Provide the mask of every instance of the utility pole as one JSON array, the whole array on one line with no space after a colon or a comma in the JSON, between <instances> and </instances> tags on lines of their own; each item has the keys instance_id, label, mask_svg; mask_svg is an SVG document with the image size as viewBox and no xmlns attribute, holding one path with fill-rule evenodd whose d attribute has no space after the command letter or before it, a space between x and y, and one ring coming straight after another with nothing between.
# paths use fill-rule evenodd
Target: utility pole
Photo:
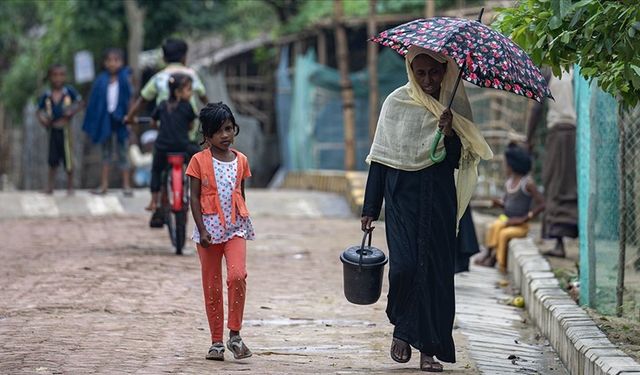
<instances>
[{"instance_id":1,"label":"utility pole","mask_svg":"<svg viewBox=\"0 0 640 375\"><path fill-rule=\"evenodd\" d=\"M343 113L344 133L345 149L344 164L345 170L355 170L355 125L354 96L352 84L349 77L348 42L346 32L343 23L343 7L342 0L334 0L335 32L335 38L337 49L337 59L340 76L341 93L343 104Z\"/></svg>"}]
</instances>

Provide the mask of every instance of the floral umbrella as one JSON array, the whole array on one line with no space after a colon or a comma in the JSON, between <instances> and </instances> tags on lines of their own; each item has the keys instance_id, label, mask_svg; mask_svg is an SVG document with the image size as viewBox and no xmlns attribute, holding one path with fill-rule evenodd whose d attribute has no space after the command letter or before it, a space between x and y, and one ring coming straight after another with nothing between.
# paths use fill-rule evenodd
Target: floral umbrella
<instances>
[{"instance_id":1,"label":"floral umbrella","mask_svg":"<svg viewBox=\"0 0 640 375\"><path fill-rule=\"evenodd\" d=\"M545 97L552 98L549 88L538 67L534 65L528 55L510 39L477 21L447 17L436 17L415 20L382 32L369 40L391 48L403 56L407 54L409 46L414 45L451 57L460 68L462 78L475 85L507 91L533 99L539 102Z\"/></svg>"}]
</instances>

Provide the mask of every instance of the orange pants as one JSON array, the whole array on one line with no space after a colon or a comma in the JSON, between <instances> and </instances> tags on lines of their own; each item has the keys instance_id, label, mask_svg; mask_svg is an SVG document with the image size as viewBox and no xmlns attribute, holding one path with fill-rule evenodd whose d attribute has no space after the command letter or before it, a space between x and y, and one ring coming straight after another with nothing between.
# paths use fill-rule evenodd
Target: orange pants
<instances>
[{"instance_id":1,"label":"orange pants","mask_svg":"<svg viewBox=\"0 0 640 375\"><path fill-rule=\"evenodd\" d=\"M529 230L529 226L527 223L515 226L506 226L506 222L500 219L498 219L492 223L487 232L485 245L488 248L496 250L496 260L501 270L506 270L508 250L508 243L513 238L521 238L526 236Z\"/></svg>"},{"instance_id":2,"label":"orange pants","mask_svg":"<svg viewBox=\"0 0 640 375\"><path fill-rule=\"evenodd\" d=\"M202 273L202 279L204 294L205 308L211 332L212 342L221 342L223 337L224 323L223 292L222 287L222 258L224 254L227 271L228 313L229 314L227 327L231 330L240 331L242 324L246 293L246 239L235 237L225 243L215 244L205 248L198 244L197 249L200 260Z\"/></svg>"}]
</instances>

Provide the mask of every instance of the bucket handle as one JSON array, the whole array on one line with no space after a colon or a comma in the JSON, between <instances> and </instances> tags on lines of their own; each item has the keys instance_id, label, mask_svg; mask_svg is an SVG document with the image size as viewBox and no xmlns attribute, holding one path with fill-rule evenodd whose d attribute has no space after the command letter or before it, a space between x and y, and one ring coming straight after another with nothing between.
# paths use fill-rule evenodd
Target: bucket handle
<instances>
[{"instance_id":1,"label":"bucket handle","mask_svg":"<svg viewBox=\"0 0 640 375\"><path fill-rule=\"evenodd\" d=\"M361 247L359 251L360 256L359 259L359 272L361 271L362 267L362 263L363 255L366 250L365 249L365 243L368 236L368 247L371 248L373 227L369 229L365 230L365 233L363 237Z\"/></svg>"}]
</instances>

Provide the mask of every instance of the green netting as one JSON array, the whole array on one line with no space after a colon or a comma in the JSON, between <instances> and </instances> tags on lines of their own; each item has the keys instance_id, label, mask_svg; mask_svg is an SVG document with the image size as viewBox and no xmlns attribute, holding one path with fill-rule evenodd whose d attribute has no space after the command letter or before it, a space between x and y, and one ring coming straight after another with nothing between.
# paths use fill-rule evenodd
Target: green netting
<instances>
[{"instance_id":1,"label":"green netting","mask_svg":"<svg viewBox=\"0 0 640 375\"><path fill-rule=\"evenodd\" d=\"M591 306L604 313L611 314L615 312L616 290L618 275L619 231L619 175L618 162L619 158L617 112L618 103L612 96L597 88L595 82L590 85L576 74L576 97L578 112L578 146L577 150L579 199L581 216L580 225L581 303Z\"/></svg>"},{"instance_id":2,"label":"green netting","mask_svg":"<svg viewBox=\"0 0 640 375\"><path fill-rule=\"evenodd\" d=\"M288 124L282 124L278 126L288 131L280 134L281 143L286 144L287 154L282 164L293 170L320 169L344 169L344 134L339 72L334 69L316 63L314 51L309 52L296 58L293 86ZM365 70L350 74L355 96L356 138L356 168L362 170L366 168L364 160L370 148L368 122L368 91L369 75ZM406 82L406 75L404 61L399 55L389 49L382 49L378 61L378 80L380 95L380 105L389 93ZM280 101L287 100L283 96ZM283 104L283 109L288 107Z\"/></svg>"},{"instance_id":3,"label":"green netting","mask_svg":"<svg viewBox=\"0 0 640 375\"><path fill-rule=\"evenodd\" d=\"M624 284L626 292L623 306L625 315L633 315L636 319L640 319L640 105L622 113L621 124L624 128L625 132L624 140L625 144L625 170L623 175L626 183L625 191L626 195L625 219L626 233L626 258Z\"/></svg>"}]
</instances>

